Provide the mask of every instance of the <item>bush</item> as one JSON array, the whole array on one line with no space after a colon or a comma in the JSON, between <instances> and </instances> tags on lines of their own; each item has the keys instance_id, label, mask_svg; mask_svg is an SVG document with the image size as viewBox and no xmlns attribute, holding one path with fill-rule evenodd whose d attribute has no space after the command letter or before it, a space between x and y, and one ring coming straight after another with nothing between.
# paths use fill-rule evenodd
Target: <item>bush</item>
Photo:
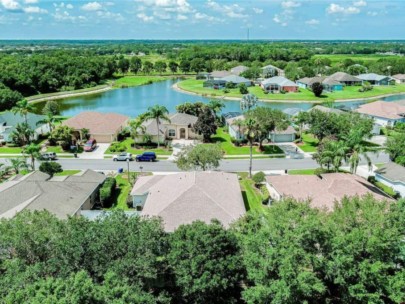
<instances>
[{"instance_id":1,"label":"bush","mask_svg":"<svg viewBox=\"0 0 405 304\"><path fill-rule=\"evenodd\" d=\"M52 177L55 173L59 173L63 171L62 167L59 163L46 161L47 162L42 162L39 168L40 171L48 174Z\"/></svg>"},{"instance_id":2,"label":"bush","mask_svg":"<svg viewBox=\"0 0 405 304\"><path fill-rule=\"evenodd\" d=\"M115 178L111 177L107 177L105 181L100 189L100 201L101 203L104 208L109 207L112 205L112 199L116 186L116 182Z\"/></svg>"},{"instance_id":3,"label":"bush","mask_svg":"<svg viewBox=\"0 0 405 304\"><path fill-rule=\"evenodd\" d=\"M125 152L127 148L126 147L124 143L120 142L113 142L110 146L110 148L109 148L111 152Z\"/></svg>"},{"instance_id":4,"label":"bush","mask_svg":"<svg viewBox=\"0 0 405 304\"><path fill-rule=\"evenodd\" d=\"M223 88L223 93L227 94L228 93L231 91L227 88L225 88L224 90Z\"/></svg>"},{"instance_id":5,"label":"bush","mask_svg":"<svg viewBox=\"0 0 405 304\"><path fill-rule=\"evenodd\" d=\"M227 89L231 89L236 88L236 84L232 82L227 82L225 86Z\"/></svg>"},{"instance_id":6,"label":"bush","mask_svg":"<svg viewBox=\"0 0 405 304\"><path fill-rule=\"evenodd\" d=\"M245 84L243 83L239 85L239 89L240 93L244 95L244 94L248 94L249 92Z\"/></svg>"},{"instance_id":7,"label":"bush","mask_svg":"<svg viewBox=\"0 0 405 304\"><path fill-rule=\"evenodd\" d=\"M256 187L257 187L262 183L265 181L265 174L261 171L253 175L252 179L254 182Z\"/></svg>"}]
</instances>

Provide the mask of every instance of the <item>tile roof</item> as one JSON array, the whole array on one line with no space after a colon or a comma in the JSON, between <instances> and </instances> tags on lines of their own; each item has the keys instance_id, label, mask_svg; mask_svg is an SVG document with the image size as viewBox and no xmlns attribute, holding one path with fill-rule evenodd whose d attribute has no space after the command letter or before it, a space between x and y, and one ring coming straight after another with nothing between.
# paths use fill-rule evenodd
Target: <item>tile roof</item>
<instances>
[{"instance_id":1,"label":"tile roof","mask_svg":"<svg viewBox=\"0 0 405 304\"><path fill-rule=\"evenodd\" d=\"M296 132L294 128L292 126L288 126L285 130L275 130L270 134L275 134L286 135L295 134Z\"/></svg>"},{"instance_id":2,"label":"tile roof","mask_svg":"<svg viewBox=\"0 0 405 304\"><path fill-rule=\"evenodd\" d=\"M83 112L61 123L70 127L76 130L79 130L85 128L90 130L90 134L106 134L111 135L115 134L124 126L125 126L129 118L129 117L124 115L113 113L87 112Z\"/></svg>"},{"instance_id":3,"label":"tile roof","mask_svg":"<svg viewBox=\"0 0 405 304\"><path fill-rule=\"evenodd\" d=\"M367 103L359 106L359 108L355 110L360 113L372 116L380 117L388 119L400 119L405 118L405 106L393 102L377 101L375 102Z\"/></svg>"},{"instance_id":4,"label":"tile roof","mask_svg":"<svg viewBox=\"0 0 405 304\"><path fill-rule=\"evenodd\" d=\"M210 73L210 77L218 78L222 78L227 76L232 75L232 73L228 71L214 71Z\"/></svg>"},{"instance_id":5,"label":"tile roof","mask_svg":"<svg viewBox=\"0 0 405 304\"><path fill-rule=\"evenodd\" d=\"M361 79L358 78L347 73L343 72L337 72L329 76L330 79L340 82L361 82Z\"/></svg>"},{"instance_id":6,"label":"tile roof","mask_svg":"<svg viewBox=\"0 0 405 304\"><path fill-rule=\"evenodd\" d=\"M345 112L344 111L334 108L332 108L320 105L315 105L315 106L308 110L309 112L314 110L318 110L322 112L329 113L341 114Z\"/></svg>"},{"instance_id":7,"label":"tile roof","mask_svg":"<svg viewBox=\"0 0 405 304\"><path fill-rule=\"evenodd\" d=\"M404 167L393 162L390 162L384 165L375 172L376 173L394 182L400 182L405 183L405 167Z\"/></svg>"},{"instance_id":8,"label":"tile roof","mask_svg":"<svg viewBox=\"0 0 405 304\"><path fill-rule=\"evenodd\" d=\"M178 226L200 220L208 223L213 219L218 219L226 228L232 222L239 218L246 212L242 197L238 179L236 174L220 172L184 172L179 174L168 175L161 177L143 177L139 178L131 193L134 194L141 194L148 192L146 202L142 212L142 216L158 216L162 217L166 231L174 231Z\"/></svg>"},{"instance_id":9,"label":"tile roof","mask_svg":"<svg viewBox=\"0 0 405 304\"><path fill-rule=\"evenodd\" d=\"M181 113L174 113L168 115L170 119L170 122L169 122L165 120L160 120L159 128L160 132L159 135L164 135L169 125L173 125L184 126L194 125L197 121L199 119L195 116L187 114ZM145 133L154 136L158 134L158 129L157 124L155 119L149 119L145 121L141 124L145 127Z\"/></svg>"},{"instance_id":10,"label":"tile roof","mask_svg":"<svg viewBox=\"0 0 405 304\"><path fill-rule=\"evenodd\" d=\"M323 174L321 178L315 175L291 175L269 176L266 177L267 182L281 195L285 197L290 197L302 201L310 200L312 208L325 208L328 210L333 210L335 202L339 201L345 197L362 196L370 194L377 199L385 199L390 200L390 198L384 195L381 191L365 180L355 175L340 173L331 173L327 174Z\"/></svg>"},{"instance_id":11,"label":"tile roof","mask_svg":"<svg viewBox=\"0 0 405 304\"><path fill-rule=\"evenodd\" d=\"M72 176L63 180L52 179L46 174L37 171L26 176L20 177L8 182L3 183L0 189L0 218L9 218L15 216L15 214L23 210L46 210L55 215L59 218L64 219L76 213L90 196L105 179L105 175L88 170L82 174L77 176Z\"/></svg>"},{"instance_id":12,"label":"tile roof","mask_svg":"<svg viewBox=\"0 0 405 304\"><path fill-rule=\"evenodd\" d=\"M394 75L391 77L399 80L405 80L405 74L395 74L397 75Z\"/></svg>"},{"instance_id":13,"label":"tile roof","mask_svg":"<svg viewBox=\"0 0 405 304\"><path fill-rule=\"evenodd\" d=\"M182 125L186 126L191 124L192 125L196 123L198 119L199 118L193 115L182 113L172 113L174 114L169 114L170 120L171 122L169 123L177 125Z\"/></svg>"}]
</instances>

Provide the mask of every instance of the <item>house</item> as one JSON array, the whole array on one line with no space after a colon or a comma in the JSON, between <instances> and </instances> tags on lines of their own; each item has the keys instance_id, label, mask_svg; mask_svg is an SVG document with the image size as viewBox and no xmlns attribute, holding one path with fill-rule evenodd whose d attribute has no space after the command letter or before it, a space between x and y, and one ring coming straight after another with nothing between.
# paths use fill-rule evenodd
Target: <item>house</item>
<instances>
[{"instance_id":1,"label":"house","mask_svg":"<svg viewBox=\"0 0 405 304\"><path fill-rule=\"evenodd\" d=\"M266 186L269 191L271 199L277 201L287 197L291 197L297 200L302 201L310 200L310 205L315 208L325 208L330 211L333 210L335 202L341 201L344 197L361 196L369 194L378 199L390 199L383 193L367 181L356 175L340 173L330 173L319 176L315 175L289 175L269 176L265 177L267 182Z\"/></svg>"},{"instance_id":2,"label":"house","mask_svg":"<svg viewBox=\"0 0 405 304\"><path fill-rule=\"evenodd\" d=\"M267 91L268 92L279 92L283 91L290 92L297 92L298 90L298 85L292 81L282 76L276 76L271 78L263 80L260 84L263 90Z\"/></svg>"},{"instance_id":3,"label":"house","mask_svg":"<svg viewBox=\"0 0 405 304\"><path fill-rule=\"evenodd\" d=\"M266 66L261 68L262 72L262 76L265 78L267 78L277 76L285 76L285 71L273 65L268 65Z\"/></svg>"},{"instance_id":4,"label":"house","mask_svg":"<svg viewBox=\"0 0 405 304\"><path fill-rule=\"evenodd\" d=\"M399 122L405 122L405 106L400 105L394 102L376 101L377 102L367 103L359 106L359 108L355 111L361 114L374 118L374 122L382 126L393 126Z\"/></svg>"},{"instance_id":5,"label":"house","mask_svg":"<svg viewBox=\"0 0 405 304\"><path fill-rule=\"evenodd\" d=\"M339 82L329 77L323 76L316 76L318 77L313 77L309 78L307 77L300 79L296 81L297 85L301 88L310 89L312 89L312 85L317 82L321 83L325 91L333 92L334 91L342 91L343 89L343 85Z\"/></svg>"},{"instance_id":6,"label":"house","mask_svg":"<svg viewBox=\"0 0 405 304\"><path fill-rule=\"evenodd\" d=\"M173 114L169 114L170 121L161 120L159 126L159 134L158 131L158 127L155 119L150 119L143 122L144 131L135 137L135 141L138 143L146 141L144 139L145 135L149 136L151 142L156 143L158 142L158 133L160 142L163 143L167 140L180 139L184 139L188 140L193 139L199 139L201 138L198 134L194 133L192 129L194 124L197 122L198 118L195 116L183 113L175 113Z\"/></svg>"},{"instance_id":7,"label":"house","mask_svg":"<svg viewBox=\"0 0 405 304\"><path fill-rule=\"evenodd\" d=\"M228 76L233 75L230 71L223 70L221 71L214 71L209 74L209 79L214 80L219 80L223 78L224 77Z\"/></svg>"},{"instance_id":8,"label":"house","mask_svg":"<svg viewBox=\"0 0 405 304\"><path fill-rule=\"evenodd\" d=\"M0 218L11 218L23 210L38 211L46 210L60 219L66 219L70 216L77 216L81 214L81 210L90 210L98 200L99 188L105 180L106 176L91 170L86 170L76 175L68 176L56 176L52 178L48 175L39 171L36 171L24 176L18 175L6 182L0 184Z\"/></svg>"},{"instance_id":9,"label":"house","mask_svg":"<svg viewBox=\"0 0 405 304\"><path fill-rule=\"evenodd\" d=\"M110 143L117 140L119 133L125 129L128 125L129 117L124 115L113 113L87 112L83 112L63 122L62 124L71 127L74 131L78 133L77 138L83 139L82 129L88 129L90 137L96 139L100 143Z\"/></svg>"},{"instance_id":10,"label":"house","mask_svg":"<svg viewBox=\"0 0 405 304\"><path fill-rule=\"evenodd\" d=\"M242 140L245 138L243 132L244 132L244 128L245 127L241 126L240 127L233 123L238 120L242 120L242 122L245 118L244 115L241 115L237 116L231 117L225 120L225 122L228 127L228 131L230 136L238 140Z\"/></svg>"},{"instance_id":11,"label":"house","mask_svg":"<svg viewBox=\"0 0 405 304\"><path fill-rule=\"evenodd\" d=\"M240 65L235 67L230 70L231 73L238 76L242 73L248 70L250 68L242 65Z\"/></svg>"},{"instance_id":12,"label":"house","mask_svg":"<svg viewBox=\"0 0 405 304\"><path fill-rule=\"evenodd\" d=\"M242 84L244 84L248 87L252 85L252 82L248 79L235 75L231 75L220 78L227 83L232 83L238 86Z\"/></svg>"},{"instance_id":13,"label":"house","mask_svg":"<svg viewBox=\"0 0 405 304\"><path fill-rule=\"evenodd\" d=\"M274 143L278 143L293 142L296 138L296 133L295 129L291 126L288 126L286 130L274 130L274 131L270 133L270 135L269 139Z\"/></svg>"},{"instance_id":14,"label":"house","mask_svg":"<svg viewBox=\"0 0 405 304\"><path fill-rule=\"evenodd\" d=\"M405 74L395 74L397 75L393 75L392 77L395 81L398 85L399 84L405 83Z\"/></svg>"},{"instance_id":15,"label":"house","mask_svg":"<svg viewBox=\"0 0 405 304\"><path fill-rule=\"evenodd\" d=\"M282 112L288 116L290 118L295 117L301 112L303 112L303 110L299 108L287 108L282 111Z\"/></svg>"},{"instance_id":16,"label":"house","mask_svg":"<svg viewBox=\"0 0 405 304\"><path fill-rule=\"evenodd\" d=\"M373 73L369 73L365 74L361 74L357 76L360 79L364 82L367 82L371 84L372 85L392 85L395 81L394 79L388 76L380 75Z\"/></svg>"},{"instance_id":17,"label":"house","mask_svg":"<svg viewBox=\"0 0 405 304\"><path fill-rule=\"evenodd\" d=\"M183 172L178 174L164 175L142 176L136 182L131 192L133 199L133 206L141 211L142 216L152 217L157 216L162 218L165 230L169 232L173 231L181 225L191 223L198 220L207 223L214 219L218 220L226 227L244 215L246 211L237 175L232 173L218 172Z\"/></svg>"},{"instance_id":18,"label":"house","mask_svg":"<svg viewBox=\"0 0 405 304\"><path fill-rule=\"evenodd\" d=\"M0 144L5 143L11 142L12 140L11 134L15 131L17 125L25 123L25 117L19 114L15 114L9 111L7 111L0 114ZM27 123L30 129L34 131L34 133L31 139L33 140L37 140L39 136L50 132L49 124L44 123L40 123L45 119L45 115L39 115L31 113L27 113Z\"/></svg>"},{"instance_id":19,"label":"house","mask_svg":"<svg viewBox=\"0 0 405 304\"><path fill-rule=\"evenodd\" d=\"M328 107L320 105L316 105L307 111L309 112L313 112L311 111L317 110L326 113L328 113L341 114L345 112L339 109Z\"/></svg>"},{"instance_id":20,"label":"house","mask_svg":"<svg viewBox=\"0 0 405 304\"><path fill-rule=\"evenodd\" d=\"M380 182L391 188L398 193L399 193L402 198L405 198L405 167L404 167L393 162L391 162L384 165L375 172L375 177L376 181Z\"/></svg>"},{"instance_id":21,"label":"house","mask_svg":"<svg viewBox=\"0 0 405 304\"><path fill-rule=\"evenodd\" d=\"M203 82L203 87L207 87L215 89L221 89L225 87L226 83L226 81L221 79L210 79Z\"/></svg>"},{"instance_id":22,"label":"house","mask_svg":"<svg viewBox=\"0 0 405 304\"><path fill-rule=\"evenodd\" d=\"M340 83L346 86L361 85L362 81L362 80L356 77L344 72L337 72L327 77L329 78L329 79Z\"/></svg>"}]
</instances>

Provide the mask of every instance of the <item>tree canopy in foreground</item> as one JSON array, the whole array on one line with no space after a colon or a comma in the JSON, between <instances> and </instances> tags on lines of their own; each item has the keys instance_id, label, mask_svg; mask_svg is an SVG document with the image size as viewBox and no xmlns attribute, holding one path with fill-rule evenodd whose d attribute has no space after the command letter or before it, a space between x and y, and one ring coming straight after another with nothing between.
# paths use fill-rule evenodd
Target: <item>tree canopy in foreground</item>
<instances>
[{"instance_id":1,"label":"tree canopy in foreground","mask_svg":"<svg viewBox=\"0 0 405 304\"><path fill-rule=\"evenodd\" d=\"M405 202L380 202L371 197L344 199L332 213L310 208L309 204L290 200L277 203L262 212L250 212L226 231L217 221L207 224L200 222L182 226L170 234L165 233L159 220L127 216L121 212L93 221L78 217L60 220L46 212L21 213L14 218L0 220L0 303L228 303L400 303L404 300L405 260L404 231L405 227Z\"/></svg>"}]
</instances>

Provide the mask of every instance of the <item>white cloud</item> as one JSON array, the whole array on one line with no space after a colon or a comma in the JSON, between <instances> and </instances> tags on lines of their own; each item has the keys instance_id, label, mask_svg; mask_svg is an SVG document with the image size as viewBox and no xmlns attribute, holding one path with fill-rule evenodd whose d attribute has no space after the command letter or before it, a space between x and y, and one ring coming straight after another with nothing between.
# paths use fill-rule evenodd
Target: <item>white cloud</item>
<instances>
[{"instance_id":1,"label":"white cloud","mask_svg":"<svg viewBox=\"0 0 405 304\"><path fill-rule=\"evenodd\" d=\"M66 7L68 9L72 9L75 7L71 4L67 4Z\"/></svg>"},{"instance_id":2,"label":"white cloud","mask_svg":"<svg viewBox=\"0 0 405 304\"><path fill-rule=\"evenodd\" d=\"M257 14L262 14L264 10L259 8L253 8L253 11Z\"/></svg>"},{"instance_id":3,"label":"white cloud","mask_svg":"<svg viewBox=\"0 0 405 304\"><path fill-rule=\"evenodd\" d=\"M135 0L136 2L141 3L149 7L153 7L155 11L158 10L163 10L168 12L187 13L191 13L196 12L188 2L187 0Z\"/></svg>"},{"instance_id":4,"label":"white cloud","mask_svg":"<svg viewBox=\"0 0 405 304\"><path fill-rule=\"evenodd\" d=\"M35 6L29 6L22 9L25 11L23 12L30 13L44 14L48 13L48 11L39 7Z\"/></svg>"},{"instance_id":5,"label":"white cloud","mask_svg":"<svg viewBox=\"0 0 405 304\"><path fill-rule=\"evenodd\" d=\"M25 0L24 3L29 4L34 4L38 3L38 0Z\"/></svg>"},{"instance_id":6,"label":"white cloud","mask_svg":"<svg viewBox=\"0 0 405 304\"><path fill-rule=\"evenodd\" d=\"M86 4L84 4L81 8L82 10L89 11L98 11L103 9L102 5L98 2L90 2Z\"/></svg>"},{"instance_id":7,"label":"white cloud","mask_svg":"<svg viewBox=\"0 0 405 304\"><path fill-rule=\"evenodd\" d=\"M329 5L329 6L326 10L328 14L356 14L360 13L360 9L357 7L352 6L346 7L341 6L338 4L333 3Z\"/></svg>"},{"instance_id":8,"label":"white cloud","mask_svg":"<svg viewBox=\"0 0 405 304\"><path fill-rule=\"evenodd\" d=\"M210 0L208 0L207 5L207 6L213 10L221 13L231 18L246 18L248 15L242 13L246 10L245 9L237 4L225 5L221 5L214 1Z\"/></svg>"},{"instance_id":9,"label":"white cloud","mask_svg":"<svg viewBox=\"0 0 405 304\"><path fill-rule=\"evenodd\" d=\"M378 15L378 13L374 11L368 11L367 14L369 16L374 17Z\"/></svg>"},{"instance_id":10,"label":"white cloud","mask_svg":"<svg viewBox=\"0 0 405 304\"><path fill-rule=\"evenodd\" d=\"M140 13L136 15L138 16L137 17L143 21L145 22L149 22L153 21L154 17L153 16L149 16L144 13Z\"/></svg>"},{"instance_id":11,"label":"white cloud","mask_svg":"<svg viewBox=\"0 0 405 304\"><path fill-rule=\"evenodd\" d=\"M277 14L273 17L273 21L276 23L281 25L282 26L286 26L289 24L285 21L283 21L282 17L281 17Z\"/></svg>"},{"instance_id":12,"label":"white cloud","mask_svg":"<svg viewBox=\"0 0 405 304\"><path fill-rule=\"evenodd\" d=\"M353 2L353 6L360 7L362 7L367 6L367 2L363 0L361 0Z\"/></svg>"},{"instance_id":13,"label":"white cloud","mask_svg":"<svg viewBox=\"0 0 405 304\"><path fill-rule=\"evenodd\" d=\"M177 15L177 18L176 19L180 21L185 20L189 19L188 18L186 15L182 15L181 14Z\"/></svg>"},{"instance_id":14,"label":"white cloud","mask_svg":"<svg viewBox=\"0 0 405 304\"><path fill-rule=\"evenodd\" d=\"M283 1L281 4L281 6L285 9L289 9L299 7L301 6L301 3L294 1L288 0L290 1Z\"/></svg>"},{"instance_id":15,"label":"white cloud","mask_svg":"<svg viewBox=\"0 0 405 304\"><path fill-rule=\"evenodd\" d=\"M0 4L7 10L12 11L19 11L21 10L21 6L17 1L13 0L0 0Z\"/></svg>"},{"instance_id":16,"label":"white cloud","mask_svg":"<svg viewBox=\"0 0 405 304\"><path fill-rule=\"evenodd\" d=\"M52 15L56 21L61 21L61 22L65 21L69 21L73 23L80 22L84 22L88 19L86 17L81 15L77 16L73 16L67 11L56 11L56 13Z\"/></svg>"},{"instance_id":17,"label":"white cloud","mask_svg":"<svg viewBox=\"0 0 405 304\"><path fill-rule=\"evenodd\" d=\"M319 20L315 19L309 19L311 20L307 20L305 23L309 25L317 25L321 22Z\"/></svg>"}]
</instances>

